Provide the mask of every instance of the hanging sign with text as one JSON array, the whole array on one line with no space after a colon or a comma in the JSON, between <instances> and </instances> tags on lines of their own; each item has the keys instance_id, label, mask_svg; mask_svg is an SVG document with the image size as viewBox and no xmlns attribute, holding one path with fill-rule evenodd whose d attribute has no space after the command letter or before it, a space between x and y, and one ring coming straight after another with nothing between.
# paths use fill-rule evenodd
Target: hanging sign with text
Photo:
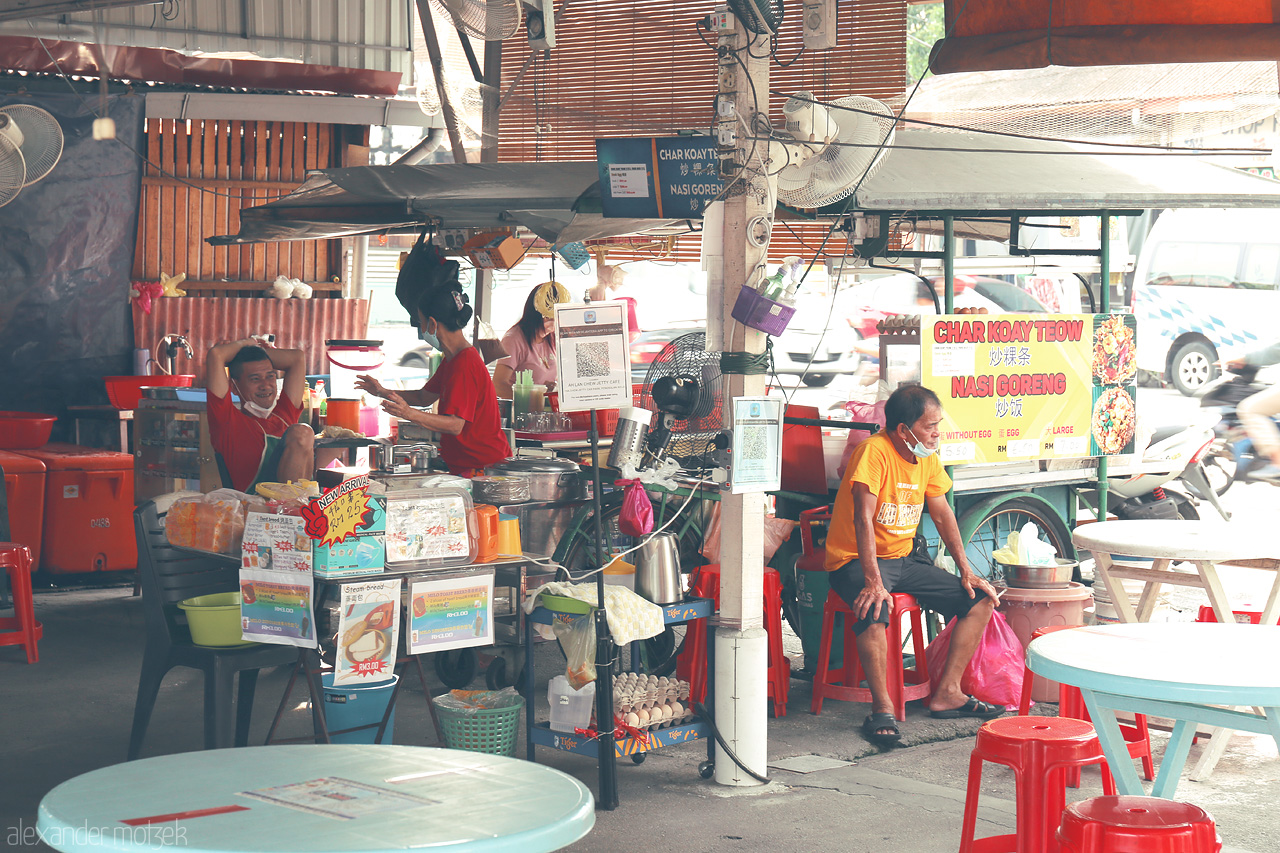
<instances>
[{"instance_id":1,"label":"hanging sign with text","mask_svg":"<svg viewBox=\"0 0 1280 853\"><path fill-rule=\"evenodd\" d=\"M939 456L946 465L1131 454L1136 426L1136 324L1132 314L1067 315L1011 314L1007 315L948 315L923 319L921 333L923 384L936 392L944 405Z\"/></svg>"}]
</instances>

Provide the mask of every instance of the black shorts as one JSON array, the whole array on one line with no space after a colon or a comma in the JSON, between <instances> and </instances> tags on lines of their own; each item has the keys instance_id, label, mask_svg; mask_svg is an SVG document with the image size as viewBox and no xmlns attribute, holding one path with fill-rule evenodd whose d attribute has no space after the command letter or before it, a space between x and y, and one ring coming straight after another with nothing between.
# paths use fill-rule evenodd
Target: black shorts
<instances>
[{"instance_id":1,"label":"black shorts","mask_svg":"<svg viewBox=\"0 0 1280 853\"><path fill-rule=\"evenodd\" d=\"M922 608L940 613L946 622L955 617L964 617L985 592L975 588L975 598L971 599L957 576L916 555L909 555L903 558L877 560L883 585L889 592L905 593L914 596ZM830 574L830 586L850 607L863 588L865 581L860 560L855 558ZM861 634L872 622L889 623L889 607L881 606L878 614L873 613L853 624L855 634Z\"/></svg>"}]
</instances>

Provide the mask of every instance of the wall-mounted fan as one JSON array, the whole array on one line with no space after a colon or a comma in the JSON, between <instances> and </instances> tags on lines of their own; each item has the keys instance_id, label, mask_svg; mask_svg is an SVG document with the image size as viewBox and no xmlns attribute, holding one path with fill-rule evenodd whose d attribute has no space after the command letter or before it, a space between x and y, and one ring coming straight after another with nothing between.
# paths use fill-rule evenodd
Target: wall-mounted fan
<instances>
[{"instance_id":1,"label":"wall-mounted fan","mask_svg":"<svg viewBox=\"0 0 1280 853\"><path fill-rule=\"evenodd\" d=\"M705 351L706 337L704 332L694 332L677 337L661 350L647 371L641 393L640 407L659 413L647 436L651 452L664 452L682 462L699 459L709 452L709 444L723 429L723 395L719 353Z\"/></svg>"},{"instance_id":2,"label":"wall-mounted fan","mask_svg":"<svg viewBox=\"0 0 1280 853\"><path fill-rule=\"evenodd\" d=\"M741 22L747 31L756 35L770 35L777 32L782 23L784 10L782 0L729 0L729 4L734 14Z\"/></svg>"},{"instance_id":3,"label":"wall-mounted fan","mask_svg":"<svg viewBox=\"0 0 1280 853\"><path fill-rule=\"evenodd\" d=\"M782 143L770 146L774 168L786 164L776 174L779 201L798 208L817 208L848 197L865 175L868 179L880 168L893 140L895 117L886 105L873 99L859 96L842 97L826 105L816 103L810 93L800 92L784 104L785 132L779 134Z\"/></svg>"},{"instance_id":4,"label":"wall-mounted fan","mask_svg":"<svg viewBox=\"0 0 1280 853\"><path fill-rule=\"evenodd\" d=\"M54 116L46 110L26 104L16 104L0 108L0 207L12 201L22 189L46 177L56 165L62 154L64 139L62 129Z\"/></svg>"},{"instance_id":5,"label":"wall-mounted fan","mask_svg":"<svg viewBox=\"0 0 1280 853\"><path fill-rule=\"evenodd\" d=\"M523 7L520 0L431 0L431 5L452 20L455 27L473 37L488 41L500 41L512 37L518 32L523 19Z\"/></svg>"}]
</instances>

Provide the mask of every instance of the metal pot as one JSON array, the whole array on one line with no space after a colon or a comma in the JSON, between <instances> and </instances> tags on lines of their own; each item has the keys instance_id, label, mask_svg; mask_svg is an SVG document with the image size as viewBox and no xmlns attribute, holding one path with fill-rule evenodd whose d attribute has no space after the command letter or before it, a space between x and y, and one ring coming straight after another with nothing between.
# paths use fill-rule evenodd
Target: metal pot
<instances>
[{"instance_id":1,"label":"metal pot","mask_svg":"<svg viewBox=\"0 0 1280 853\"><path fill-rule=\"evenodd\" d=\"M576 500L584 497L579 465L566 460L545 458L512 458L485 468L486 474L500 476L521 476L528 479L530 486L530 498L534 501L555 501Z\"/></svg>"}]
</instances>

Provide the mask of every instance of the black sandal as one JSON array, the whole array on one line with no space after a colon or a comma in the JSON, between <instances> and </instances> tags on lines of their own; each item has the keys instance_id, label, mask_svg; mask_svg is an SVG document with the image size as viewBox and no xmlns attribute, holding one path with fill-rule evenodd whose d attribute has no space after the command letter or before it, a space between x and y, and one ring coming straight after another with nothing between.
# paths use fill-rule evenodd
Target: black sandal
<instances>
[{"instance_id":1,"label":"black sandal","mask_svg":"<svg viewBox=\"0 0 1280 853\"><path fill-rule=\"evenodd\" d=\"M862 725L862 734L873 744L882 748L890 748L900 743L901 737L895 717L891 713L883 712L876 712L868 715ZM883 733L883 729L890 729L891 733Z\"/></svg>"}]
</instances>

